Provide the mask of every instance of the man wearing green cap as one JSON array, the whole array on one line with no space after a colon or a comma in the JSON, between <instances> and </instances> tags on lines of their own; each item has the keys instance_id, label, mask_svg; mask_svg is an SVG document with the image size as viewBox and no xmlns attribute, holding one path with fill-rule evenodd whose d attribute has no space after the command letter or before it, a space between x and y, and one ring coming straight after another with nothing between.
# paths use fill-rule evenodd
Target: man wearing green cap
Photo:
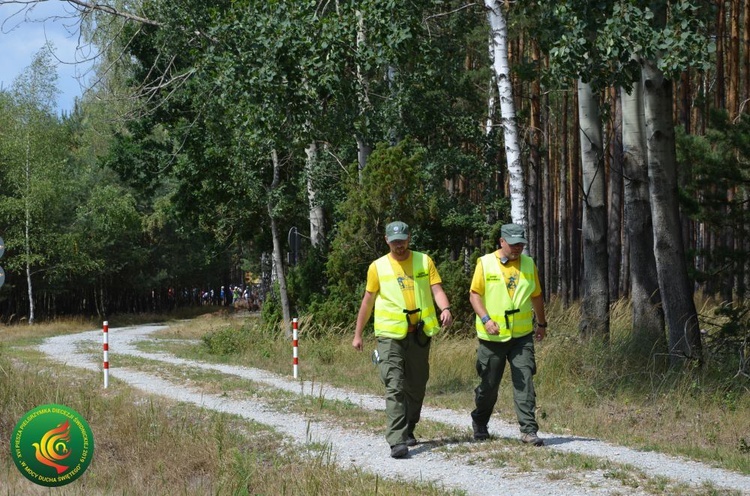
<instances>
[{"instance_id":1,"label":"man wearing green cap","mask_svg":"<svg viewBox=\"0 0 750 496\"><path fill-rule=\"evenodd\" d=\"M391 449L390 453L393 458L404 458L408 453L408 446L417 445L413 430L419 420L429 374L429 353L431 336L452 323L449 301L441 285L442 281L431 258L425 254L409 250L410 234L409 226L397 220L386 225L385 240L390 249L389 253L371 263L368 270L366 288L357 317L353 346L358 352L363 350L363 330L374 310L374 332L377 339L377 349L373 357L379 368L381 379L385 386L387 423L386 439Z\"/></svg>"},{"instance_id":2,"label":"man wearing green cap","mask_svg":"<svg viewBox=\"0 0 750 496\"><path fill-rule=\"evenodd\" d=\"M541 447L545 443L537 436L538 426L535 416L536 400L533 379L536 369L534 354L534 338L540 342L545 336L547 324L542 293L536 266L532 258L522 253L527 242L523 226L507 223L501 227L500 249L478 259L470 289L470 301L476 314L475 324L478 340L476 367L481 382L475 390L475 408L471 414L475 440L485 440L489 438L487 426L497 400L499 387L505 368L506 360L509 364L514 392L514 405L521 432L521 442Z\"/></svg>"}]
</instances>

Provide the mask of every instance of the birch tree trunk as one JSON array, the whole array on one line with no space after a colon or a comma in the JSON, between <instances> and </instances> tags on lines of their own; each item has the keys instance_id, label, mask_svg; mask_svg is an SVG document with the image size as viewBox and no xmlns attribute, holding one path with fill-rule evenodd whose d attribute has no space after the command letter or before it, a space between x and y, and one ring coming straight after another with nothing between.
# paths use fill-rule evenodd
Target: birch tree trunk
<instances>
[{"instance_id":1,"label":"birch tree trunk","mask_svg":"<svg viewBox=\"0 0 750 496\"><path fill-rule=\"evenodd\" d=\"M623 209L623 174L621 133L617 129L617 123L621 123L621 105L614 89L609 89L608 93L610 105L614 107L613 118L607 120L605 143L609 144L606 154L605 167L608 172L608 255L608 265L609 295L610 301L617 301L621 296L621 276L623 269L622 213Z\"/></svg>"},{"instance_id":2,"label":"birch tree trunk","mask_svg":"<svg viewBox=\"0 0 750 496\"><path fill-rule=\"evenodd\" d=\"M268 214L270 219L273 248L273 263L276 270L276 274L279 285L280 300L285 329L287 334L291 334L291 314L284 269L282 247L274 212L273 197L273 192L278 188L280 179L280 164L275 148L271 153L273 168L273 179L269 191L267 205Z\"/></svg>"},{"instance_id":3,"label":"birch tree trunk","mask_svg":"<svg viewBox=\"0 0 750 496\"><path fill-rule=\"evenodd\" d=\"M607 238L606 184L603 157L602 134L598 95L594 94L590 85L579 80L578 85L581 152L584 202L583 207L583 252L584 264L583 291L581 303L582 312L580 330L582 334L589 337L598 336L609 338L609 300Z\"/></svg>"},{"instance_id":4,"label":"birch tree trunk","mask_svg":"<svg viewBox=\"0 0 750 496\"><path fill-rule=\"evenodd\" d=\"M489 86L487 89L487 119L484 124L484 136L489 137L495 127L495 111L497 108L497 98L494 97L497 93L497 78L493 70L490 74ZM495 50L492 41L492 36L487 37L487 47L490 59L490 64L495 65ZM488 157L486 153L484 157ZM484 163L488 165L486 161Z\"/></svg>"},{"instance_id":5,"label":"birch tree trunk","mask_svg":"<svg viewBox=\"0 0 750 496\"><path fill-rule=\"evenodd\" d=\"M24 201L25 220L24 229L24 248L26 256L26 263L25 263L29 304L29 313L28 324L33 324L35 320L35 309L33 293L31 261L32 257L31 250L31 224L32 220L31 211L31 189L32 175L31 138L29 128L31 123L27 122L26 141L25 174L25 189L26 189Z\"/></svg>"},{"instance_id":6,"label":"birch tree trunk","mask_svg":"<svg viewBox=\"0 0 750 496\"><path fill-rule=\"evenodd\" d=\"M700 359L701 346L698 319L693 297L692 283L689 279L681 229L678 201L677 169L674 126L671 116L673 94L671 81L667 80L654 62L646 60L643 64L644 106L647 140L649 188L655 247L655 258L660 290L666 320L669 330L669 352L672 365L678 365L684 358Z\"/></svg>"},{"instance_id":7,"label":"birch tree trunk","mask_svg":"<svg viewBox=\"0 0 750 496\"><path fill-rule=\"evenodd\" d=\"M358 122L356 126L355 138L357 143L357 151L359 179L360 185L362 182L362 175L367 163L368 158L372 151L372 147L368 144L366 136L366 122L371 106L369 98L369 81L358 63L356 70L358 83ZM357 39L356 44L359 54L363 51L367 41L362 11L358 10L355 13L358 22Z\"/></svg>"},{"instance_id":8,"label":"birch tree trunk","mask_svg":"<svg viewBox=\"0 0 750 496\"><path fill-rule=\"evenodd\" d=\"M527 226L526 187L521 158L515 110L508 58L508 43L507 24L503 11L503 6L499 0L485 0L493 50L493 70L497 81L502 125L504 137L505 151L509 177L509 184L511 204L511 218L513 223Z\"/></svg>"},{"instance_id":9,"label":"birch tree trunk","mask_svg":"<svg viewBox=\"0 0 750 496\"><path fill-rule=\"evenodd\" d=\"M318 157L318 148L317 143L313 140L305 150L306 154L306 163L305 167L306 177L306 182L309 210L310 234L311 246L316 247L322 242L325 237L324 226L324 214L323 207L316 202L317 191L313 179Z\"/></svg>"},{"instance_id":10,"label":"birch tree trunk","mask_svg":"<svg viewBox=\"0 0 750 496\"><path fill-rule=\"evenodd\" d=\"M485 124L485 136L489 136L492 132L494 128L494 117L497 105L496 93L497 85L497 79L493 70L490 75L489 87L488 88L487 111L487 118ZM492 35L488 39L488 50L490 63L494 66L494 45Z\"/></svg>"},{"instance_id":11,"label":"birch tree trunk","mask_svg":"<svg viewBox=\"0 0 750 496\"><path fill-rule=\"evenodd\" d=\"M630 292L634 335L648 340L648 343L665 345L664 317L660 302L659 288L654 254L653 229L649 198L649 192L646 143L642 85L638 82L632 86L631 93L621 92L622 111L623 147L625 229L629 246Z\"/></svg>"}]
</instances>

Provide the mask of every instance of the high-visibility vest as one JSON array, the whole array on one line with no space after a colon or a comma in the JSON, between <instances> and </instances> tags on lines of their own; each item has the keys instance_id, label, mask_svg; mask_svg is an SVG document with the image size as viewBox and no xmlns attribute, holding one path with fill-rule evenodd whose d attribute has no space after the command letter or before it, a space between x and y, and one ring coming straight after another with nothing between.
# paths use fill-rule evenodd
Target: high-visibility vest
<instances>
[{"instance_id":1,"label":"high-visibility vest","mask_svg":"<svg viewBox=\"0 0 750 496\"><path fill-rule=\"evenodd\" d=\"M496 335L488 335L479 315L475 318L475 326L478 338L483 340L502 342L529 334L533 331L533 314L531 302L531 296L536 288L534 263L532 258L522 254L520 258L520 276L512 300L509 295L506 282L500 267L500 263L495 254L491 253L480 258L484 273L485 289L482 299L490 318L498 324L500 332Z\"/></svg>"},{"instance_id":2,"label":"high-visibility vest","mask_svg":"<svg viewBox=\"0 0 750 496\"><path fill-rule=\"evenodd\" d=\"M402 339L407 335L409 325L405 311L406 307L403 291L399 285L388 255L386 255L374 261L378 274L380 288L375 300L374 319L374 331L376 336L397 339ZM435 334L440 330L435 310L431 290L427 255L419 252L412 252L415 301L416 308L421 310L418 314L424 322L424 331L429 337Z\"/></svg>"}]
</instances>

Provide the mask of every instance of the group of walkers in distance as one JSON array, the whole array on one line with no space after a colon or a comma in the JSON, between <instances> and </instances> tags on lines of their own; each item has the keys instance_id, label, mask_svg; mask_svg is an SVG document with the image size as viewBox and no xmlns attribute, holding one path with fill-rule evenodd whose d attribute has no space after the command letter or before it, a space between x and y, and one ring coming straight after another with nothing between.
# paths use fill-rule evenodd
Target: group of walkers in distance
<instances>
[{"instance_id":1,"label":"group of walkers in distance","mask_svg":"<svg viewBox=\"0 0 750 496\"><path fill-rule=\"evenodd\" d=\"M199 305L211 305L232 307L236 309L244 309L252 311L259 310L263 300L259 285L247 285L243 286L235 285L221 286L219 290L193 288L191 294L193 303ZM184 292L188 292L187 288Z\"/></svg>"},{"instance_id":2,"label":"group of walkers in distance","mask_svg":"<svg viewBox=\"0 0 750 496\"><path fill-rule=\"evenodd\" d=\"M374 312L374 333L378 342L372 358L377 365L385 390L387 424L385 436L393 458L404 458L417 443L414 431L419 421L429 375L429 353L431 338L442 328L451 326L453 320L449 300L442 287L442 281L431 258L425 254L408 249L411 236L408 224L397 221L386 225L385 240L390 249L389 253L372 262L368 269L366 287L358 313L352 346L359 351L363 351L363 330ZM510 366L515 411L520 428L522 443L542 447L544 443L538 435L538 424L535 417L536 401L533 379L536 370L534 342L545 338L547 324L541 287L535 262L522 252L527 243L523 226L507 223L501 227L498 250L483 256L477 261L468 298L476 315L475 324L478 341L476 364L479 383L475 390L474 408L471 414L474 440L481 441L489 439L488 424L496 403L500 384L507 362Z\"/></svg>"}]
</instances>

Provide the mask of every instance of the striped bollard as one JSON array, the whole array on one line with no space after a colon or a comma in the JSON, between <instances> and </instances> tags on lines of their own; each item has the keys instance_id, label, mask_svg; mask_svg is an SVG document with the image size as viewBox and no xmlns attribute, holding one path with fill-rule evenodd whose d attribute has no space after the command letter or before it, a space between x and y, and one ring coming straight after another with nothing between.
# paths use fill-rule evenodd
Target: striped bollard
<instances>
[{"instance_id":1,"label":"striped bollard","mask_svg":"<svg viewBox=\"0 0 750 496\"><path fill-rule=\"evenodd\" d=\"M295 379L298 378L298 319L293 317L293 376Z\"/></svg>"},{"instance_id":2,"label":"striped bollard","mask_svg":"<svg viewBox=\"0 0 750 496\"><path fill-rule=\"evenodd\" d=\"M109 377L108 346L108 321L103 321L103 362L104 384L104 388L108 388Z\"/></svg>"}]
</instances>

